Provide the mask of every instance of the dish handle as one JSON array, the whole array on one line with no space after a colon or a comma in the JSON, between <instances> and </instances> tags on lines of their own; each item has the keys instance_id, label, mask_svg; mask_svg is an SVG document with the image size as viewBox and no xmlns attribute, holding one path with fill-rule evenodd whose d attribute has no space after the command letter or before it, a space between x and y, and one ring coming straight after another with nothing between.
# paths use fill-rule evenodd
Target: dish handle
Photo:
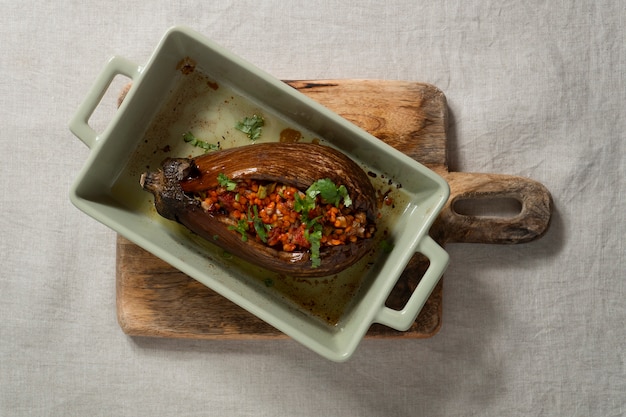
<instances>
[{"instance_id":1,"label":"dish handle","mask_svg":"<svg viewBox=\"0 0 626 417\"><path fill-rule=\"evenodd\" d=\"M99 74L84 100L74 115L69 124L70 131L91 149L98 139L98 134L94 129L89 126L89 120L104 96L112 82L117 75L123 75L134 81L141 72L141 67L134 63L124 58L116 56L109 59L101 73Z\"/></svg>"},{"instance_id":2,"label":"dish handle","mask_svg":"<svg viewBox=\"0 0 626 417\"><path fill-rule=\"evenodd\" d=\"M430 262L429 266L413 293L405 305L403 309L399 310L392 309L383 305L378 313L375 317L374 322L384 325L399 331L406 331L412 326L422 308L449 264L449 254L427 234L421 241L418 246L417 251L428 258Z\"/></svg>"}]
</instances>

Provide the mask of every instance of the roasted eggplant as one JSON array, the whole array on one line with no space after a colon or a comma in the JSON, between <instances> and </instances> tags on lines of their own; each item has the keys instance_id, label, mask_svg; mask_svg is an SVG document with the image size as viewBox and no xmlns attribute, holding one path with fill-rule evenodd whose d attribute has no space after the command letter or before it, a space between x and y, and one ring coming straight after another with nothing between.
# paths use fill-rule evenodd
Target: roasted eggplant
<instances>
[{"instance_id":1,"label":"roasted eggplant","mask_svg":"<svg viewBox=\"0 0 626 417\"><path fill-rule=\"evenodd\" d=\"M311 143L265 143L244 146L205 154L195 158L169 158L163 161L160 169L142 174L140 182L142 187L153 194L156 210L161 216L179 223L198 235L240 258L271 271L299 277L327 276L337 273L354 264L372 248L377 216L376 193L367 175L361 167L341 152L330 147ZM292 221L291 230L297 225L310 242L299 246L289 243L280 244L277 230L273 229L271 221L260 222L260 218L269 215L276 219L276 212L285 216L274 204L274 194L278 203L288 203L291 210L297 204L304 217ZM309 192L321 180L327 181L343 191L344 201L320 202L319 192ZM316 224L313 220L330 217L337 226L348 217L351 223L340 231L326 225ZM261 212L247 200L260 197L271 203ZM318 199L315 207L302 208L307 195ZM289 189L295 189L293 201L282 201ZM254 190L247 194L241 191L242 183ZM343 234L344 241L332 238L331 233ZM242 200L248 201L247 209L241 209ZM321 212L321 205L329 206L329 211ZM310 238L316 230L318 237L316 241ZM266 189L273 191L271 199Z\"/></svg>"}]
</instances>

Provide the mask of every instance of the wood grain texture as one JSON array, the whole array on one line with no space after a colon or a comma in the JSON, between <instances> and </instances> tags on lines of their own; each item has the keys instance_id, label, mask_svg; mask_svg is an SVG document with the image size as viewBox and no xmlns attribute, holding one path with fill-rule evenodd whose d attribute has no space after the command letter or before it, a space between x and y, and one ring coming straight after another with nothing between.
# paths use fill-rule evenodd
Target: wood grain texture
<instances>
[{"instance_id":1,"label":"wood grain texture","mask_svg":"<svg viewBox=\"0 0 626 417\"><path fill-rule=\"evenodd\" d=\"M522 243L541 237L548 228L552 208L550 194L541 184L521 177L487 174L449 173L447 159L447 104L443 92L431 85L413 82L368 80L318 80L314 81L287 81L290 85L445 177L451 188L451 197L431 230L431 234L442 246L449 242ZM128 335L208 339L249 339L286 337L280 332L221 296L120 236L117 242L117 315L121 327ZM424 338L436 335L442 324L443 278L433 292L411 328L403 333L378 324L371 325L367 338ZM488 217L461 215L454 209L457 201L478 199L482 200L510 198L520 201L521 211L512 217ZM386 303L390 308L401 308L414 290L428 265L427 259L417 253L406 268Z\"/></svg>"},{"instance_id":2,"label":"wood grain texture","mask_svg":"<svg viewBox=\"0 0 626 417\"><path fill-rule=\"evenodd\" d=\"M438 171L447 171L448 164L447 153L447 126L448 110L446 98L442 91L430 84L404 81L370 80L321 80L317 81L288 81L290 85L382 140L421 163Z\"/></svg>"}]
</instances>

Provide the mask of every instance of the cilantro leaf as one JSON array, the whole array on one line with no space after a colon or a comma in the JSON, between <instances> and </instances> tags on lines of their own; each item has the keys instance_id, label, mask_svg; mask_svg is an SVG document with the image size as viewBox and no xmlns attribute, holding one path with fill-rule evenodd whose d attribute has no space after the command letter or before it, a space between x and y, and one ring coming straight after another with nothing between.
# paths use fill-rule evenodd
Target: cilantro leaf
<instances>
[{"instance_id":1,"label":"cilantro leaf","mask_svg":"<svg viewBox=\"0 0 626 417\"><path fill-rule=\"evenodd\" d=\"M299 193L294 194L295 199L294 206L294 211L305 214L314 209L316 204L315 200L315 196L312 197L307 194L306 193L304 198L299 195Z\"/></svg>"},{"instance_id":2,"label":"cilantro leaf","mask_svg":"<svg viewBox=\"0 0 626 417\"><path fill-rule=\"evenodd\" d=\"M247 232L249 228L249 226L247 220L243 219L242 219L238 221L237 226L229 226L228 229L230 230L234 230L238 232L242 235L241 238L242 241L247 241Z\"/></svg>"},{"instance_id":3,"label":"cilantro leaf","mask_svg":"<svg viewBox=\"0 0 626 417\"><path fill-rule=\"evenodd\" d=\"M258 206L254 204L253 209L254 215L252 219L254 228L257 234L262 241L263 242L267 242L267 232L272 226L264 224L258 213Z\"/></svg>"},{"instance_id":4,"label":"cilantro leaf","mask_svg":"<svg viewBox=\"0 0 626 417\"><path fill-rule=\"evenodd\" d=\"M217 177L218 184L224 187L228 190L226 191L232 191L236 189L237 183L233 181L230 180L224 173L220 172Z\"/></svg>"},{"instance_id":5,"label":"cilantro leaf","mask_svg":"<svg viewBox=\"0 0 626 417\"><path fill-rule=\"evenodd\" d=\"M245 117L242 122L238 122L235 126L235 128L246 134L250 139L254 141L258 139L261 135L262 131L262 127L264 126L264 118L255 114L251 117Z\"/></svg>"},{"instance_id":6,"label":"cilantro leaf","mask_svg":"<svg viewBox=\"0 0 626 417\"><path fill-rule=\"evenodd\" d=\"M316 204L316 197L319 195L322 201L328 204L339 205L343 199L344 206L349 207L352 203L352 202L344 185L337 187L333 181L329 179L322 179L313 183L306 191L303 198L299 194L295 194L295 198L294 211L302 213L307 213L315 208Z\"/></svg>"},{"instance_id":7,"label":"cilantro leaf","mask_svg":"<svg viewBox=\"0 0 626 417\"><path fill-rule=\"evenodd\" d=\"M194 134L190 132L186 132L183 136L183 140L193 146L200 147L206 151L215 150L219 150L221 146L209 143L198 139Z\"/></svg>"},{"instance_id":8,"label":"cilantro leaf","mask_svg":"<svg viewBox=\"0 0 626 417\"><path fill-rule=\"evenodd\" d=\"M341 198L343 198L345 207L349 207L352 205L352 201L349 196L348 193L347 188L343 185L342 185L338 188L338 192Z\"/></svg>"},{"instance_id":9,"label":"cilantro leaf","mask_svg":"<svg viewBox=\"0 0 626 417\"><path fill-rule=\"evenodd\" d=\"M342 185L338 187L331 179L326 178L315 181L307 190L305 194L309 197L314 198L319 194L322 200L328 204L332 204L338 207L342 200L347 208L353 203L349 196L346 187Z\"/></svg>"},{"instance_id":10,"label":"cilantro leaf","mask_svg":"<svg viewBox=\"0 0 626 417\"><path fill-rule=\"evenodd\" d=\"M342 201L346 207L350 206L352 202L344 185L337 187L333 181L327 178L316 181L306 190L303 197L298 193L295 194L294 211L301 213L301 220L306 226L304 237L310 244L310 257L313 269L319 267L321 263L320 250L323 227L319 220L322 216L311 219L308 217L310 212L315 209L318 195L324 203L338 206Z\"/></svg>"},{"instance_id":11,"label":"cilantro leaf","mask_svg":"<svg viewBox=\"0 0 626 417\"><path fill-rule=\"evenodd\" d=\"M310 257L312 264L312 268L316 268L321 265L320 250L322 234L322 227L318 222L315 227L313 232L305 231L305 237L309 242L311 246L310 249L311 254Z\"/></svg>"}]
</instances>

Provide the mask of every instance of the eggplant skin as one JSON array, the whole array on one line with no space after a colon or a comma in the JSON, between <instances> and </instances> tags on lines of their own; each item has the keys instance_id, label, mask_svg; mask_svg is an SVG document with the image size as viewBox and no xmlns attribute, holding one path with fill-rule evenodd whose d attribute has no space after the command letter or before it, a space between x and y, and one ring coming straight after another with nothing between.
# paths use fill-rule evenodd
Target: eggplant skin
<instances>
[{"instance_id":1,"label":"eggplant skin","mask_svg":"<svg viewBox=\"0 0 626 417\"><path fill-rule=\"evenodd\" d=\"M307 143L261 143L210 153L192 159L182 158L168 158L163 161L160 169L142 174L140 181L141 187L154 195L155 208L161 216L179 223L198 235L240 258L271 271L297 277L313 277L333 275L354 264L373 248L373 239L359 239L355 242L336 246L322 247L320 251L320 266L312 268L309 251L287 252L270 247L253 239L242 240L240 233L228 228L236 224L227 215L206 212L191 194L216 187L218 174L222 173L234 181L249 179L274 182L294 186L302 191L306 190L312 183L320 179L329 178L336 184L346 186L353 203L353 210L365 212L369 223L375 224L377 216L376 192L367 175L361 167L341 152L326 146Z\"/></svg>"}]
</instances>

